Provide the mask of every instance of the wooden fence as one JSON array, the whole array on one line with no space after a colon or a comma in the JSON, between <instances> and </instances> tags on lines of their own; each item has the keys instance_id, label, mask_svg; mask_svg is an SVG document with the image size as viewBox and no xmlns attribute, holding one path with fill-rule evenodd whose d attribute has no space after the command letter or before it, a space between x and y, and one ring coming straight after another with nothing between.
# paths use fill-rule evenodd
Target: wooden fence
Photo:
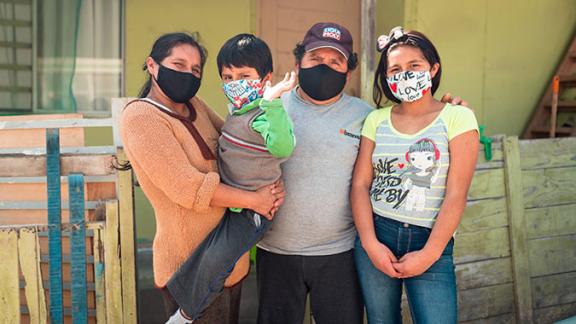
<instances>
[{"instance_id":1,"label":"wooden fence","mask_svg":"<svg viewBox=\"0 0 576 324\"><path fill-rule=\"evenodd\" d=\"M0 261L0 323L137 323L137 301L132 173L118 171L111 166L115 159L124 160L124 153L120 145L105 147L84 147L84 127L113 127L113 119L83 119L78 115L35 116L3 117L0 121ZM115 113L123 104L124 100L115 100ZM117 127L114 131L117 139Z\"/></svg>"},{"instance_id":2,"label":"wooden fence","mask_svg":"<svg viewBox=\"0 0 576 324\"><path fill-rule=\"evenodd\" d=\"M576 138L552 139L518 141L517 137L499 137L493 145L493 160L487 161L481 155L469 195L469 203L456 236L455 249L455 260L458 285L459 321L465 323L549 323L576 315Z\"/></svg>"}]
</instances>

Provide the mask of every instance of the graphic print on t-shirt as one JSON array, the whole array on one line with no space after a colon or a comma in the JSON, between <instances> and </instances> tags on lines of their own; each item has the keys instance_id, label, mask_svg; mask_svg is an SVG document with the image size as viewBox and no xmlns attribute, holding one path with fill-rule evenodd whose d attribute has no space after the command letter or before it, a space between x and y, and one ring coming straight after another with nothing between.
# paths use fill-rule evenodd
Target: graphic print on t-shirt
<instances>
[{"instance_id":1,"label":"graphic print on t-shirt","mask_svg":"<svg viewBox=\"0 0 576 324\"><path fill-rule=\"evenodd\" d=\"M423 138L413 143L406 152L404 161L396 157L392 158L377 159L377 162L373 163L374 175L373 185L370 192L371 197L373 201L384 201L391 205L392 209L397 209L402 208L409 211L413 210L420 211L424 211L426 203L426 194L439 177L441 167L439 164L441 153L432 139L428 138Z\"/></svg>"}]
</instances>

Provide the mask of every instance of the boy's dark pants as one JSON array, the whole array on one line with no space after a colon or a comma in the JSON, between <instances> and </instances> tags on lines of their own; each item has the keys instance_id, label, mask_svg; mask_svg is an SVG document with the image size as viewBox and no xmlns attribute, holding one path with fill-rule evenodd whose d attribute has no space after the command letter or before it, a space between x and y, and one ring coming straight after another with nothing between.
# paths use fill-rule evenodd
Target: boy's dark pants
<instances>
[{"instance_id":1,"label":"boy's dark pants","mask_svg":"<svg viewBox=\"0 0 576 324\"><path fill-rule=\"evenodd\" d=\"M168 282L167 287L171 295L185 313L193 319L199 318L202 313L215 299L223 291L224 283L239 258L261 239L271 222L251 210L245 209L238 213L227 210L223 218L219 224L197 248L194 252L183 264Z\"/></svg>"}]
</instances>

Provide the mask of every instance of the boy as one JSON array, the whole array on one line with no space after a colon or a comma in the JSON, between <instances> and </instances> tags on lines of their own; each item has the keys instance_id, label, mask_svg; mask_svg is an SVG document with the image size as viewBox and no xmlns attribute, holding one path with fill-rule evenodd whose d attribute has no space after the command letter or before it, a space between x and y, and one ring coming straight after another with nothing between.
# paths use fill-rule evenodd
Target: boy
<instances>
[{"instance_id":1,"label":"boy","mask_svg":"<svg viewBox=\"0 0 576 324\"><path fill-rule=\"evenodd\" d=\"M222 128L222 134L219 139L218 158L219 172L223 183L245 190L253 191L279 181L281 174L280 165L291 155L295 144L292 123L282 106L280 95L292 89L295 84L295 72L287 74L283 81L271 88L272 60L271 52L265 42L251 34L240 34L227 41L221 48L217 57L217 62L226 97L230 100L228 116ZM214 300L222 289L226 278L240 256L250 249L262 236L269 226L274 210L270 211L264 218L252 210L230 208L218 225L172 277L167 286L172 296L181 308L169 319L168 323L189 323L200 316L202 311Z\"/></svg>"}]
</instances>

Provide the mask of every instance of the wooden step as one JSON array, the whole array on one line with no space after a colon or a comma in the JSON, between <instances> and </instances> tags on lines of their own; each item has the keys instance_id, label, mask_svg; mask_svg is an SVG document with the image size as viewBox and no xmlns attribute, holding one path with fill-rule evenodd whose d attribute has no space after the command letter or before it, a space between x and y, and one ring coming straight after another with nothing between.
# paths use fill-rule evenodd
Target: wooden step
<instances>
[{"instance_id":1,"label":"wooden step","mask_svg":"<svg viewBox=\"0 0 576 324\"><path fill-rule=\"evenodd\" d=\"M557 106L559 112L576 112L576 101L559 101ZM552 108L551 107L551 104L547 104L544 106L548 109Z\"/></svg>"},{"instance_id":2,"label":"wooden step","mask_svg":"<svg viewBox=\"0 0 576 324\"><path fill-rule=\"evenodd\" d=\"M576 75L561 75L560 78L560 83L572 83L576 82Z\"/></svg>"},{"instance_id":3,"label":"wooden step","mask_svg":"<svg viewBox=\"0 0 576 324\"><path fill-rule=\"evenodd\" d=\"M575 129L573 128L565 127L561 127L556 129L556 134L559 135L563 135L567 136L571 135L574 130L575 132ZM537 128L532 130L532 133L535 134L549 134L550 130L549 128L541 127L542 128Z\"/></svg>"}]
</instances>

